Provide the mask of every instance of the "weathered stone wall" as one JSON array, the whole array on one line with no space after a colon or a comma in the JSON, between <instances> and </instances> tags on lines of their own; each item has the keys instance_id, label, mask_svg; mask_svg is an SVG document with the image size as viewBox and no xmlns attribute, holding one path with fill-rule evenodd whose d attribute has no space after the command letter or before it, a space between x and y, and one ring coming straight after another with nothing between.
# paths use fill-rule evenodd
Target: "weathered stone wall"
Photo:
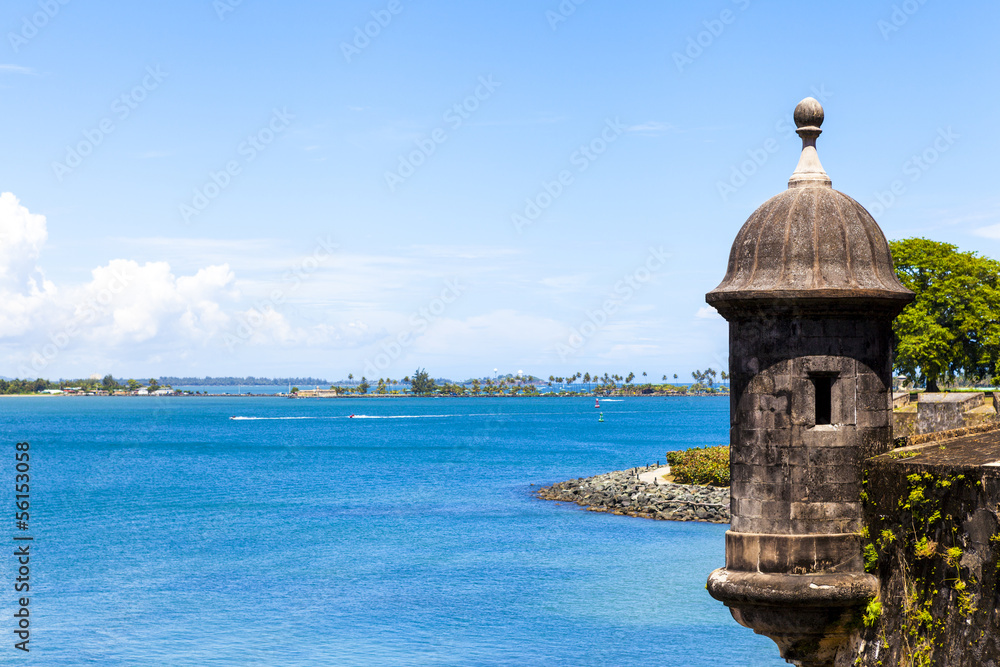
<instances>
[{"instance_id":1,"label":"weathered stone wall","mask_svg":"<svg viewBox=\"0 0 1000 667\"><path fill-rule=\"evenodd\" d=\"M838 657L837 666L1000 667L1000 596L996 585L1000 568L1000 525L997 514L1000 503L1000 466L922 465L915 450L896 451L870 462L865 487L865 557L867 569L880 577L880 596L869 605L848 647ZM942 454L953 446L948 442L924 446L922 450ZM981 453L984 447L973 442L973 450ZM993 455L1000 454L995 443Z\"/></svg>"},{"instance_id":2,"label":"weathered stone wall","mask_svg":"<svg viewBox=\"0 0 1000 667\"><path fill-rule=\"evenodd\" d=\"M908 437L917 435L917 417L916 404L912 404L901 410L894 410L892 414L893 424L893 433L894 439Z\"/></svg>"},{"instance_id":3,"label":"weathered stone wall","mask_svg":"<svg viewBox=\"0 0 1000 667\"><path fill-rule=\"evenodd\" d=\"M896 407L893 412L893 430L895 438L912 436L973 426L997 421L997 398L993 393L967 392L919 394L919 398L901 407Z\"/></svg>"},{"instance_id":4,"label":"weathered stone wall","mask_svg":"<svg viewBox=\"0 0 1000 667\"><path fill-rule=\"evenodd\" d=\"M890 324L886 318L860 319L856 317L743 318L730 320L731 404L732 529L727 542L727 568L757 572L765 548L776 572L861 571L860 548L856 535L861 529L860 485L862 460L888 450L892 444L889 389L891 385ZM815 378L832 378L830 425L817 424ZM824 535L824 557L817 559L816 546L793 536ZM760 544L759 535L768 535L768 545Z\"/></svg>"},{"instance_id":5,"label":"weathered stone wall","mask_svg":"<svg viewBox=\"0 0 1000 667\"><path fill-rule=\"evenodd\" d=\"M979 393L957 394L944 394L941 400L931 400L926 396L922 396L917 405L917 434L956 429L966 426L965 412L984 405L983 395Z\"/></svg>"}]
</instances>

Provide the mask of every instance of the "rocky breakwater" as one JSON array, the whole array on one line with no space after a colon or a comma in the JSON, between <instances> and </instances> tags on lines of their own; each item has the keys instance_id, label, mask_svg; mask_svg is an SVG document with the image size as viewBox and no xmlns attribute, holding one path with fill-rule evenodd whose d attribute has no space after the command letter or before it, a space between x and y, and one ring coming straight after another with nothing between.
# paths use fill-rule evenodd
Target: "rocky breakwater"
<instances>
[{"instance_id":1,"label":"rocky breakwater","mask_svg":"<svg viewBox=\"0 0 1000 667\"><path fill-rule=\"evenodd\" d=\"M574 479L538 489L536 495L541 499L564 502L573 502L589 510L650 519L682 521L700 521L718 523L730 523L730 488L677 484L657 479L649 482L640 480L639 475L657 470L657 464L623 471L616 471L587 478Z\"/></svg>"}]
</instances>

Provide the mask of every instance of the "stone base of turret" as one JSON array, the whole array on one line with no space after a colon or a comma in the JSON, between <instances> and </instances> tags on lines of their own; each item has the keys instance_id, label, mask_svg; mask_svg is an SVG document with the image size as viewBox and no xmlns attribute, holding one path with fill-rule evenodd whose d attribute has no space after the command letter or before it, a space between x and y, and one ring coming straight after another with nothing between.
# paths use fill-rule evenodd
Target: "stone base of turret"
<instances>
[{"instance_id":1,"label":"stone base of turret","mask_svg":"<svg viewBox=\"0 0 1000 667\"><path fill-rule=\"evenodd\" d=\"M726 604L737 622L775 641L784 659L802 667L832 667L839 652L845 649L852 632L859 623L863 609L878 592L878 579L865 573L808 574L798 575L739 571L722 568L710 574L707 589L712 596Z\"/></svg>"},{"instance_id":2,"label":"stone base of turret","mask_svg":"<svg viewBox=\"0 0 1000 667\"><path fill-rule=\"evenodd\" d=\"M833 573L853 573L863 571L862 548L861 536L857 533L819 534L798 535L745 533L729 530L726 534L726 568L732 571L786 574Z\"/></svg>"}]
</instances>

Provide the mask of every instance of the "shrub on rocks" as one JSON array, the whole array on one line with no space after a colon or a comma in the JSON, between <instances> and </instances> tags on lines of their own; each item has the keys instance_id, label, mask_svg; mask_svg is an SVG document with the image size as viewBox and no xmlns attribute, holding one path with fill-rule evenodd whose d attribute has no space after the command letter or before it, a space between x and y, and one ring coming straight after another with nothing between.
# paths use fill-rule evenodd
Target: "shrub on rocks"
<instances>
[{"instance_id":1,"label":"shrub on rocks","mask_svg":"<svg viewBox=\"0 0 1000 667\"><path fill-rule=\"evenodd\" d=\"M717 447L694 448L680 451L668 452L666 455L675 483L705 485L724 487L730 486L729 446L715 446Z\"/></svg>"}]
</instances>

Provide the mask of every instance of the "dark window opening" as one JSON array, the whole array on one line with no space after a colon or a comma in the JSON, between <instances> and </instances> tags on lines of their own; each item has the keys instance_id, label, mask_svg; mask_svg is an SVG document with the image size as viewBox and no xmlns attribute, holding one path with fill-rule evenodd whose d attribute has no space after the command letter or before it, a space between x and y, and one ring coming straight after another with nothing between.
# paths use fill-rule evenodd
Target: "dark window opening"
<instances>
[{"instance_id":1,"label":"dark window opening","mask_svg":"<svg viewBox=\"0 0 1000 667\"><path fill-rule=\"evenodd\" d=\"M815 388L815 425L828 425L832 423L832 387L835 378L819 376L812 378Z\"/></svg>"}]
</instances>

